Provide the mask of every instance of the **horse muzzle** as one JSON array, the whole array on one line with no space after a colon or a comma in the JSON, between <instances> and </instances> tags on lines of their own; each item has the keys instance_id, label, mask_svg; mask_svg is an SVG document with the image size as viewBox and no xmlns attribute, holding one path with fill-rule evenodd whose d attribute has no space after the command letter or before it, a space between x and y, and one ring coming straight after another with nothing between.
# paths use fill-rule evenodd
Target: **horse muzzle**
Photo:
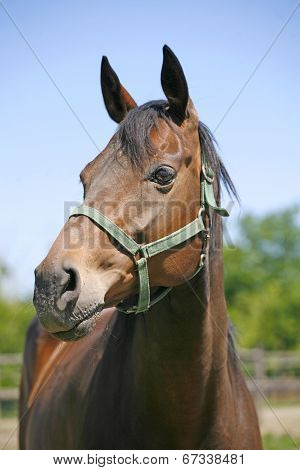
<instances>
[{"instance_id":1,"label":"horse muzzle","mask_svg":"<svg viewBox=\"0 0 300 470\"><path fill-rule=\"evenodd\" d=\"M47 263L44 261L35 269L35 287L33 300L37 313L39 319L44 328L55 337L62 340L75 340L89 333L95 325L97 315L102 310L103 304L96 302L80 307L79 301L81 290L81 277L79 271L75 266L65 262L51 270L47 267Z\"/></svg>"}]
</instances>

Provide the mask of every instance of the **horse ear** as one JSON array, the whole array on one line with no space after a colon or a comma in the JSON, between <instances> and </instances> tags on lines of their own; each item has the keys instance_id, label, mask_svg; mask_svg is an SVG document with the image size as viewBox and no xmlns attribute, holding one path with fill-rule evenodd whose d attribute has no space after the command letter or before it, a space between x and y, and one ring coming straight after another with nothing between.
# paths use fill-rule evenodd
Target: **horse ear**
<instances>
[{"instance_id":1,"label":"horse ear","mask_svg":"<svg viewBox=\"0 0 300 470\"><path fill-rule=\"evenodd\" d=\"M161 84L168 101L170 107L169 112L179 124L186 118L186 110L189 96L187 82L183 70L179 61L171 49L166 45L163 46L163 62L161 74Z\"/></svg>"},{"instance_id":2,"label":"horse ear","mask_svg":"<svg viewBox=\"0 0 300 470\"><path fill-rule=\"evenodd\" d=\"M136 107L137 104L126 90L121 84L117 75L110 65L108 60L106 56L103 56L101 66L101 85L103 97L106 108L109 115L115 122L120 123L125 117L129 110Z\"/></svg>"}]
</instances>

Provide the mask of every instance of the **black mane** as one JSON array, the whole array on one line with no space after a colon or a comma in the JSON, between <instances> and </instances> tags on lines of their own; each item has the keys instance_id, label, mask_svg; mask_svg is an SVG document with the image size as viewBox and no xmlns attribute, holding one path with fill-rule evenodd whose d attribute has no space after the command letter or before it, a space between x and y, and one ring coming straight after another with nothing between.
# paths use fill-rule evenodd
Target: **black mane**
<instances>
[{"instance_id":1,"label":"black mane","mask_svg":"<svg viewBox=\"0 0 300 470\"><path fill-rule=\"evenodd\" d=\"M167 110L168 103L162 99L157 101L151 101L131 110L120 124L116 136L116 144L117 150L121 150L130 158L133 165L137 168L141 167L143 161L154 153L154 151L149 136L151 129L157 125L157 119L161 118L167 122L172 126L174 133L178 131L177 127L173 122ZM201 149L206 155L207 161L214 172L219 186L221 182L228 193L238 200L238 195L234 185L215 147L216 141L212 133L206 125L199 121L199 136Z\"/></svg>"}]
</instances>

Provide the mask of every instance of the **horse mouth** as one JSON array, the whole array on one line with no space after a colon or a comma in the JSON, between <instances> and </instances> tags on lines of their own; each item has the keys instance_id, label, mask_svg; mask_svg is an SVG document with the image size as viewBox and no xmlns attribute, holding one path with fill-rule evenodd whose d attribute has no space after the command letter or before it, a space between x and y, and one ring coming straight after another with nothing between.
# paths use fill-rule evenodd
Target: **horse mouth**
<instances>
[{"instance_id":1,"label":"horse mouth","mask_svg":"<svg viewBox=\"0 0 300 470\"><path fill-rule=\"evenodd\" d=\"M89 312L88 316L80 320L74 327L69 330L65 331L53 332L49 333L54 337L62 341L76 341L82 338L87 335L93 331L96 325L97 319L101 316L101 312L104 306L100 306L90 312Z\"/></svg>"}]
</instances>

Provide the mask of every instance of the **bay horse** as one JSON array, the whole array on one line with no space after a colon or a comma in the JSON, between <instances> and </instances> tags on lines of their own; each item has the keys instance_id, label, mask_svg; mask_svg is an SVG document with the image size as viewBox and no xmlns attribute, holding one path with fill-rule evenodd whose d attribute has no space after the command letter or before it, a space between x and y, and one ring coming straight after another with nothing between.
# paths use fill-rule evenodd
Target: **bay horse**
<instances>
[{"instance_id":1,"label":"bay horse","mask_svg":"<svg viewBox=\"0 0 300 470\"><path fill-rule=\"evenodd\" d=\"M179 61L169 47L164 46L161 82L167 100L154 101L138 106L119 80L105 56L101 61L101 82L104 100L109 116L120 125L104 150L84 168L80 176L84 190L83 205L75 210L62 229L45 259L36 269L34 301L37 313L27 332L21 388L19 437L21 449L260 449L262 445L255 408L236 359L224 293L221 216L228 214L220 206L221 183L235 196L235 188L215 148L212 134L199 118L189 94L186 79Z\"/></svg>"}]
</instances>

